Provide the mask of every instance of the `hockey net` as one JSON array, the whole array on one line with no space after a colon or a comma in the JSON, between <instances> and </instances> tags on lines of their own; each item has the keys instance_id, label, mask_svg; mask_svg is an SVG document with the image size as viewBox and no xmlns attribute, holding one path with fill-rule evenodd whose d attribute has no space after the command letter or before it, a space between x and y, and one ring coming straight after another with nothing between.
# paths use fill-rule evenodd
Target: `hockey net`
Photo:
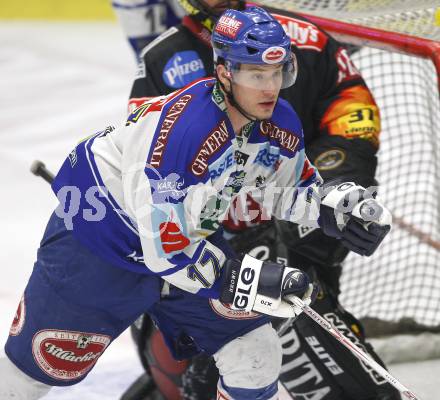
<instances>
[{"instance_id":1,"label":"hockey net","mask_svg":"<svg viewBox=\"0 0 440 400\"><path fill-rule=\"evenodd\" d=\"M285 14L291 11L303 14L343 43L361 46L359 50L353 53L352 58L372 91L381 111L382 129L377 178L380 184L380 197L395 216L393 229L375 255L369 258L350 255L344 264L341 301L346 308L363 319L370 334L376 334L427 331L439 331L440 325L440 117L439 90L440 62L440 10L438 1L388 0L263 0L259 3L274 8Z\"/></svg>"}]
</instances>

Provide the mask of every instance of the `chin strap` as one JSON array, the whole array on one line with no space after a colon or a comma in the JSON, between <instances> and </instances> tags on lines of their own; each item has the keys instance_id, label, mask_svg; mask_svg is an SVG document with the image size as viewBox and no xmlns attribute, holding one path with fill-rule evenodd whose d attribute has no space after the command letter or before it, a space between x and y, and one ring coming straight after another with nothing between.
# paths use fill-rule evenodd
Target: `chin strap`
<instances>
[{"instance_id":1,"label":"chin strap","mask_svg":"<svg viewBox=\"0 0 440 400\"><path fill-rule=\"evenodd\" d=\"M230 80L231 86L231 90L230 92L226 90L226 88L223 83L219 80L217 76L216 75L217 81L225 94L227 98L229 103L235 108L247 119L251 122L255 122L259 121L259 119L246 112L238 103L235 99L235 98L232 91L232 83Z\"/></svg>"}]
</instances>

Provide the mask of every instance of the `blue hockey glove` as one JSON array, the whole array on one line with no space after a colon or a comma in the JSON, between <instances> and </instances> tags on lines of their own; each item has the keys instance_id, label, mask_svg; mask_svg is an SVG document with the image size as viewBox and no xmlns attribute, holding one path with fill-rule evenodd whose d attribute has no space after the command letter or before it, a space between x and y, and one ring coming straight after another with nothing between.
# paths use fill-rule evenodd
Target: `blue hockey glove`
<instances>
[{"instance_id":1,"label":"blue hockey glove","mask_svg":"<svg viewBox=\"0 0 440 400\"><path fill-rule=\"evenodd\" d=\"M392 220L391 213L375 198L375 194L352 182L346 182L332 187L330 183L322 187L327 192L321 203L319 223L324 233L333 237L339 238L345 247L359 254L368 256L372 255L377 248L391 229Z\"/></svg>"}]
</instances>

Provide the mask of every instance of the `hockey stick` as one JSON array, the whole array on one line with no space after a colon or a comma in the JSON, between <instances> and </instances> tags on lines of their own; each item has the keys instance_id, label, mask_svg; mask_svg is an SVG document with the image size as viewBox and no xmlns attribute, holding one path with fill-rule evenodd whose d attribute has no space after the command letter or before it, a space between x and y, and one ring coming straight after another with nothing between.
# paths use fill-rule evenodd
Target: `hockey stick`
<instances>
[{"instance_id":1,"label":"hockey stick","mask_svg":"<svg viewBox=\"0 0 440 400\"><path fill-rule=\"evenodd\" d=\"M42 177L44 180L50 184L52 184L54 177L53 173L52 173L48 170L43 162L38 160L35 160L32 164L30 168L30 170L34 175Z\"/></svg>"},{"instance_id":2,"label":"hockey stick","mask_svg":"<svg viewBox=\"0 0 440 400\"><path fill-rule=\"evenodd\" d=\"M397 224L401 228L406 231L411 235L417 238L420 242L424 243L437 250L440 251L440 241L434 239L429 234L424 232L413 225L405 221L403 218L393 215L393 223Z\"/></svg>"},{"instance_id":3,"label":"hockey stick","mask_svg":"<svg viewBox=\"0 0 440 400\"><path fill-rule=\"evenodd\" d=\"M292 296L291 300L295 306L300 308L305 314L329 333L359 359L367 364L378 373L405 396L405 398L413 400L419 400L419 398L393 376L384 368L361 349L353 343L328 321L303 302L300 298Z\"/></svg>"}]
</instances>

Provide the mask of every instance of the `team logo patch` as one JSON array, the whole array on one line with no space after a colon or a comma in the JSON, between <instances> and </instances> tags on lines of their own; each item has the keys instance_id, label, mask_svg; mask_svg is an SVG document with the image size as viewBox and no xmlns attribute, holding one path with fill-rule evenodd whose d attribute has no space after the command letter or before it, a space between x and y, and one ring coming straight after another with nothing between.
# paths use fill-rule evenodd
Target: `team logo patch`
<instances>
[{"instance_id":1,"label":"team logo patch","mask_svg":"<svg viewBox=\"0 0 440 400\"><path fill-rule=\"evenodd\" d=\"M162 75L163 80L168 86L176 89L181 88L198 79L205 77L206 75L205 69L203 63L196 51L184 51L176 53L171 59L169 59L164 68Z\"/></svg>"},{"instance_id":2,"label":"team logo patch","mask_svg":"<svg viewBox=\"0 0 440 400\"><path fill-rule=\"evenodd\" d=\"M185 196L187 190L184 186L184 178L176 173L172 173L163 178L154 179L150 179L153 200L155 204L164 203L171 199L175 200L179 200Z\"/></svg>"},{"instance_id":3,"label":"team logo patch","mask_svg":"<svg viewBox=\"0 0 440 400\"><path fill-rule=\"evenodd\" d=\"M233 39L236 38L241 26L242 26L242 22L228 16L222 16L218 21L215 27L215 31L228 37Z\"/></svg>"},{"instance_id":4,"label":"team logo patch","mask_svg":"<svg viewBox=\"0 0 440 400\"><path fill-rule=\"evenodd\" d=\"M279 63L283 61L286 55L286 50L283 48L278 46L274 46L265 50L262 55L262 59L265 63L270 64L274 64Z\"/></svg>"},{"instance_id":5,"label":"team logo patch","mask_svg":"<svg viewBox=\"0 0 440 400\"><path fill-rule=\"evenodd\" d=\"M257 318L261 315L252 311L238 310L233 310L229 304L223 303L216 299L210 299L210 304L215 313L227 319L253 319Z\"/></svg>"},{"instance_id":6,"label":"team logo patch","mask_svg":"<svg viewBox=\"0 0 440 400\"><path fill-rule=\"evenodd\" d=\"M189 240L182 232L178 224L174 222L168 221L160 224L160 238L162 243L162 247L165 253L169 254L169 253L182 250L190 244Z\"/></svg>"},{"instance_id":7,"label":"team logo patch","mask_svg":"<svg viewBox=\"0 0 440 400\"><path fill-rule=\"evenodd\" d=\"M337 149L332 149L319 154L315 160L314 165L320 170L331 170L336 168L340 166L345 160L346 156L344 151Z\"/></svg>"},{"instance_id":8,"label":"team logo patch","mask_svg":"<svg viewBox=\"0 0 440 400\"><path fill-rule=\"evenodd\" d=\"M23 328L25 322L26 312L25 300L24 295L23 295L21 299L15 315L12 324L10 328L9 333L11 336L16 336L20 334Z\"/></svg>"},{"instance_id":9,"label":"team logo patch","mask_svg":"<svg viewBox=\"0 0 440 400\"><path fill-rule=\"evenodd\" d=\"M32 341L32 350L34 359L38 366L48 375L53 378L60 380L74 380L83 377L94 365L111 341L110 336L96 334L70 331L46 330L42 330L35 334Z\"/></svg>"}]
</instances>

